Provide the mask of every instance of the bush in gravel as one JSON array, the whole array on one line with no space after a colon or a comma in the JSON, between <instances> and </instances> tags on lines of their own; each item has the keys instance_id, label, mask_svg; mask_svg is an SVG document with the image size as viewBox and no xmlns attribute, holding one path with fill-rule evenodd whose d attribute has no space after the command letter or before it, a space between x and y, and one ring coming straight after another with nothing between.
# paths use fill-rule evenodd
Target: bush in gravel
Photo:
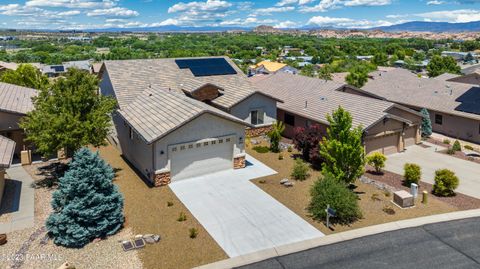
<instances>
[{"instance_id":1,"label":"bush in gravel","mask_svg":"<svg viewBox=\"0 0 480 269\"><path fill-rule=\"evenodd\" d=\"M59 188L53 193L52 202L53 212L48 218L46 222L46 228L53 237L55 244L61 245L67 247L79 248L84 246L94 239L101 238L115 234L123 225L124 221L123 206L123 198L116 185L112 182L115 176L113 169L101 158L98 153L93 153L89 149L83 148L76 152L67 172L59 181Z\"/></svg>"},{"instance_id":2,"label":"bush in gravel","mask_svg":"<svg viewBox=\"0 0 480 269\"><path fill-rule=\"evenodd\" d=\"M184 212L180 212L179 217L177 219L178 222L182 222L187 220L187 217L185 213Z\"/></svg>"},{"instance_id":3,"label":"bush in gravel","mask_svg":"<svg viewBox=\"0 0 480 269\"><path fill-rule=\"evenodd\" d=\"M270 150L273 152L279 152L280 150L279 144L282 137L282 134L285 129L285 125L280 121L278 121L273 124L272 123L271 129L267 134L270 140Z\"/></svg>"},{"instance_id":4,"label":"bush in gravel","mask_svg":"<svg viewBox=\"0 0 480 269\"><path fill-rule=\"evenodd\" d=\"M309 167L302 159L298 158L295 161L293 169L291 175L295 180L299 180L302 181L308 178L309 176Z\"/></svg>"},{"instance_id":5,"label":"bush in gravel","mask_svg":"<svg viewBox=\"0 0 480 269\"><path fill-rule=\"evenodd\" d=\"M440 169L442 170L437 170L435 173L435 180L434 178L435 184L434 183L433 188L432 192L436 195L441 196L451 196L455 195L455 194L454 190L458 187L459 183L459 179L458 178L453 171L451 171L447 169Z\"/></svg>"},{"instance_id":6,"label":"bush in gravel","mask_svg":"<svg viewBox=\"0 0 480 269\"><path fill-rule=\"evenodd\" d=\"M449 145L451 143L449 139L445 139L444 138L443 143Z\"/></svg>"},{"instance_id":7,"label":"bush in gravel","mask_svg":"<svg viewBox=\"0 0 480 269\"><path fill-rule=\"evenodd\" d=\"M457 140L456 139L452 146L452 150L456 152L457 151L461 151L461 145L459 141Z\"/></svg>"},{"instance_id":8,"label":"bush in gravel","mask_svg":"<svg viewBox=\"0 0 480 269\"><path fill-rule=\"evenodd\" d=\"M419 165L411 163L406 163L404 166L404 184L409 187L412 183L418 184L421 178L421 168Z\"/></svg>"},{"instance_id":9,"label":"bush in gravel","mask_svg":"<svg viewBox=\"0 0 480 269\"><path fill-rule=\"evenodd\" d=\"M374 152L366 157L366 161L367 163L375 168L376 173L381 173L382 168L386 167L385 166L385 162L387 159L385 155L379 152Z\"/></svg>"},{"instance_id":10,"label":"bush in gravel","mask_svg":"<svg viewBox=\"0 0 480 269\"><path fill-rule=\"evenodd\" d=\"M190 228L189 231L189 237L193 239L195 239L198 235L198 230L195 228Z\"/></svg>"},{"instance_id":11,"label":"bush in gravel","mask_svg":"<svg viewBox=\"0 0 480 269\"><path fill-rule=\"evenodd\" d=\"M270 151L269 147L265 146L256 146L252 148L254 149L252 150L254 150L258 153L266 153Z\"/></svg>"},{"instance_id":12,"label":"bush in gravel","mask_svg":"<svg viewBox=\"0 0 480 269\"><path fill-rule=\"evenodd\" d=\"M473 147L469 145L465 145L464 148L468 150L474 150L474 148Z\"/></svg>"},{"instance_id":13,"label":"bush in gravel","mask_svg":"<svg viewBox=\"0 0 480 269\"><path fill-rule=\"evenodd\" d=\"M327 175L315 181L310 191L311 199L308 209L314 219L321 220L325 220L326 216L326 212L325 211L328 205L336 211L336 216L330 219L331 223L336 223L344 225L352 223L362 217L362 214L358 204L358 196L348 188L346 186L343 182L339 181L333 176L327 174Z\"/></svg>"}]
</instances>

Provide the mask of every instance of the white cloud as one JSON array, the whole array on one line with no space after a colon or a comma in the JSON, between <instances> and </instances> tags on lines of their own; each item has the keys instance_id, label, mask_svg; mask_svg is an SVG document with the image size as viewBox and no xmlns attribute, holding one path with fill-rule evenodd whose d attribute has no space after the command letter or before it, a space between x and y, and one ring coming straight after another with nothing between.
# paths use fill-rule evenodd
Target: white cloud
<instances>
[{"instance_id":1,"label":"white cloud","mask_svg":"<svg viewBox=\"0 0 480 269\"><path fill-rule=\"evenodd\" d=\"M324 12L328 10L337 8L341 6L342 2L341 0L321 0L317 5L313 6L305 6L300 8L300 11L303 12Z\"/></svg>"},{"instance_id":2,"label":"white cloud","mask_svg":"<svg viewBox=\"0 0 480 269\"><path fill-rule=\"evenodd\" d=\"M87 9L96 8L110 8L116 6L117 0L30 0L25 2L25 5L31 7L46 7L69 8L83 8Z\"/></svg>"},{"instance_id":3,"label":"white cloud","mask_svg":"<svg viewBox=\"0 0 480 269\"><path fill-rule=\"evenodd\" d=\"M230 20L226 20L219 23L218 25L223 26L253 26L263 24L270 24L278 22L276 21L278 20L270 19L264 19L262 20L255 17L248 17L246 18L237 18Z\"/></svg>"},{"instance_id":4,"label":"white cloud","mask_svg":"<svg viewBox=\"0 0 480 269\"><path fill-rule=\"evenodd\" d=\"M72 16L81 14L82 13L78 10L69 10L71 11L66 11L57 13L58 16Z\"/></svg>"},{"instance_id":5,"label":"white cloud","mask_svg":"<svg viewBox=\"0 0 480 269\"><path fill-rule=\"evenodd\" d=\"M18 9L20 7L19 4L10 4L6 5L1 5L0 7L0 11L4 11Z\"/></svg>"},{"instance_id":6,"label":"white cloud","mask_svg":"<svg viewBox=\"0 0 480 269\"><path fill-rule=\"evenodd\" d=\"M479 21L480 19L480 10L470 9L463 9L459 10L452 10L429 12L416 14L414 15L420 17L427 21L449 22L458 23L466 22Z\"/></svg>"},{"instance_id":7,"label":"white cloud","mask_svg":"<svg viewBox=\"0 0 480 269\"><path fill-rule=\"evenodd\" d=\"M261 8L254 11L254 14L263 15L271 15L272 13L276 13L287 12L295 10L295 7L291 6L284 6L282 7L277 7Z\"/></svg>"},{"instance_id":8,"label":"white cloud","mask_svg":"<svg viewBox=\"0 0 480 269\"><path fill-rule=\"evenodd\" d=\"M87 12L87 16L94 17L98 16L113 17L118 17L129 18L138 16L139 14L137 11L131 10L121 7L113 7L115 8L105 9L97 9Z\"/></svg>"},{"instance_id":9,"label":"white cloud","mask_svg":"<svg viewBox=\"0 0 480 269\"><path fill-rule=\"evenodd\" d=\"M216 0L208 0L205 2L195 2L197 1L187 3L181 2L174 5L168 9L168 13L184 12L207 11L218 11L227 10L230 6L231 8L232 4L226 1Z\"/></svg>"},{"instance_id":10,"label":"white cloud","mask_svg":"<svg viewBox=\"0 0 480 269\"><path fill-rule=\"evenodd\" d=\"M375 27L392 25L392 23L387 21L381 20L377 21L361 20L356 20L349 18L334 17L322 16L314 16L308 21L307 25L313 25L321 27L347 28L354 28L359 29Z\"/></svg>"},{"instance_id":11,"label":"white cloud","mask_svg":"<svg viewBox=\"0 0 480 269\"><path fill-rule=\"evenodd\" d=\"M446 3L446 2L438 0L431 0L433 1L429 1L428 0L427 5L441 5Z\"/></svg>"},{"instance_id":12,"label":"white cloud","mask_svg":"<svg viewBox=\"0 0 480 269\"><path fill-rule=\"evenodd\" d=\"M154 23L149 26L153 26L151 27L163 26L172 25L177 26L181 24L178 20L169 18L170 19L167 19L159 23Z\"/></svg>"},{"instance_id":13,"label":"white cloud","mask_svg":"<svg viewBox=\"0 0 480 269\"><path fill-rule=\"evenodd\" d=\"M299 25L295 22L291 21L284 21L280 22L277 24L273 26L276 28L294 28L298 26Z\"/></svg>"},{"instance_id":14,"label":"white cloud","mask_svg":"<svg viewBox=\"0 0 480 269\"><path fill-rule=\"evenodd\" d=\"M389 5L391 4L391 0L347 0L349 1L345 1L344 4L346 6L380 6Z\"/></svg>"}]
</instances>

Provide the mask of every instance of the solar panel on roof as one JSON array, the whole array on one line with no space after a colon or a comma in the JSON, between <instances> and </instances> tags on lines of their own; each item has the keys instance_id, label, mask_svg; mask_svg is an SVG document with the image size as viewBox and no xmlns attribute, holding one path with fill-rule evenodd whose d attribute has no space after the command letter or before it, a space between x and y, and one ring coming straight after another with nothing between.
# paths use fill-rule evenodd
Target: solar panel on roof
<instances>
[{"instance_id":1,"label":"solar panel on roof","mask_svg":"<svg viewBox=\"0 0 480 269\"><path fill-rule=\"evenodd\" d=\"M57 66L51 66L52 69L56 72L64 72L65 70L64 71L64 67L63 65L59 65Z\"/></svg>"},{"instance_id":2,"label":"solar panel on roof","mask_svg":"<svg viewBox=\"0 0 480 269\"><path fill-rule=\"evenodd\" d=\"M234 68L223 58L204 58L202 59L181 59L175 60L177 66L181 69L190 69L193 75L197 77L202 76L225 75L237 74Z\"/></svg>"},{"instance_id":3,"label":"solar panel on roof","mask_svg":"<svg viewBox=\"0 0 480 269\"><path fill-rule=\"evenodd\" d=\"M473 87L467 91L460 96L456 99L457 102L461 102L461 104L455 108L455 110L464 112L469 113L480 115L480 88L478 87Z\"/></svg>"}]
</instances>

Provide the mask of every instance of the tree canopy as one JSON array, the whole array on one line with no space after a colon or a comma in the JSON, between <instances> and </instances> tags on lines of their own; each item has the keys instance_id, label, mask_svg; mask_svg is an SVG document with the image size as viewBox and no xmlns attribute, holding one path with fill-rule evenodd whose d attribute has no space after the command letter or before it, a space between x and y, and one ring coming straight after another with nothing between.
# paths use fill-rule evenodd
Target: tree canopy
<instances>
[{"instance_id":1,"label":"tree canopy","mask_svg":"<svg viewBox=\"0 0 480 269\"><path fill-rule=\"evenodd\" d=\"M431 77L435 77L440 75L444 73L460 74L461 68L457 64L454 58L450 57L451 56L444 57L436 55L431 58L431 59L428 65L427 66L427 71L429 76Z\"/></svg>"},{"instance_id":2,"label":"tree canopy","mask_svg":"<svg viewBox=\"0 0 480 269\"><path fill-rule=\"evenodd\" d=\"M353 68L346 77L346 82L351 85L356 87L359 88L363 87L368 80L368 70L365 68L360 66L356 66L358 67Z\"/></svg>"},{"instance_id":3,"label":"tree canopy","mask_svg":"<svg viewBox=\"0 0 480 269\"><path fill-rule=\"evenodd\" d=\"M20 64L16 70L8 70L3 73L0 77L0 81L21 86L26 87L37 89L44 89L49 86L49 82L48 77L42 74L38 69L33 66L29 64Z\"/></svg>"},{"instance_id":4,"label":"tree canopy","mask_svg":"<svg viewBox=\"0 0 480 269\"><path fill-rule=\"evenodd\" d=\"M30 112L22 120L21 127L26 130L27 140L33 142L40 153L47 155L55 153L59 149L66 149L67 153L71 153L86 145L100 146L104 144L110 125L110 114L113 110L115 106L115 99L99 95L97 93L99 85L99 81L97 77L86 72L75 69L69 69L65 78L59 78L51 87L40 89L38 96L34 98L34 110Z\"/></svg>"}]
</instances>

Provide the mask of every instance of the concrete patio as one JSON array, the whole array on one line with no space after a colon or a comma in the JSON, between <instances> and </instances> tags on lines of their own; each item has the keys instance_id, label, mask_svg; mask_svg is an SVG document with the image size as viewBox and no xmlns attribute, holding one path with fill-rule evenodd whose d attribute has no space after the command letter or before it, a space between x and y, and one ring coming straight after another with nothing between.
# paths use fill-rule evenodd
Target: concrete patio
<instances>
[{"instance_id":1,"label":"concrete patio","mask_svg":"<svg viewBox=\"0 0 480 269\"><path fill-rule=\"evenodd\" d=\"M177 196L186 206L195 217L230 257L242 255L265 249L305 240L321 237L323 234L289 209L250 182L252 179L277 173L252 157L247 155L248 166L244 169L230 170L172 183L170 187Z\"/></svg>"},{"instance_id":2,"label":"concrete patio","mask_svg":"<svg viewBox=\"0 0 480 269\"><path fill-rule=\"evenodd\" d=\"M425 142L423 144L431 147L425 148L417 145L408 147L406 151L388 156L385 169L403 176L405 163L414 163L419 165L422 170L422 181L432 184L434 184L435 171L439 169L448 169L454 171L460 181L459 187L455 191L477 198L480 198L480 164L436 152L434 151L444 149L443 147Z\"/></svg>"}]
</instances>

